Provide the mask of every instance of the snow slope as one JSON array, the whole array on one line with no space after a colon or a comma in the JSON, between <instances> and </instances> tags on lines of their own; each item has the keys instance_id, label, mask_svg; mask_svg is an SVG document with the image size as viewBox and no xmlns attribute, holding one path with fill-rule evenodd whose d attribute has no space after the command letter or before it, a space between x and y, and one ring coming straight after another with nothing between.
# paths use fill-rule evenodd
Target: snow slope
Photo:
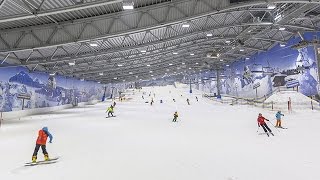
<instances>
[{"instance_id":1,"label":"snow slope","mask_svg":"<svg viewBox=\"0 0 320 180\"><path fill-rule=\"evenodd\" d=\"M0 179L11 180L33 180L37 179L54 180L99 180L103 179L118 180L263 180L313 180L320 179L318 171L320 164L320 145L319 136L320 115L318 112L306 111L293 114L285 114L282 124L290 129L284 130L274 130L275 138L257 134L256 116L260 112L274 123L274 113L256 108L244 106L233 106L216 103L200 97L197 103L193 95L187 94L189 88L157 87L149 87L135 92L131 100L118 102L115 111L117 117L106 119L105 109L111 102L103 103L83 108L68 109L50 114L33 116L14 121L6 121L0 129ZM47 125L54 137L53 143L48 145L48 151L52 157L61 156L60 161L55 164L24 168L22 163L30 161L38 129ZM150 92L155 93L155 104L151 106L145 102ZM172 123L173 112L177 110L180 116L177 123ZM190 98L191 106L187 105L186 98ZM146 92L146 98L142 99L142 92ZM177 100L175 104L172 100L173 96ZM39 151L39 159L44 158ZM159 104L161 98L165 103Z\"/></svg>"}]
</instances>

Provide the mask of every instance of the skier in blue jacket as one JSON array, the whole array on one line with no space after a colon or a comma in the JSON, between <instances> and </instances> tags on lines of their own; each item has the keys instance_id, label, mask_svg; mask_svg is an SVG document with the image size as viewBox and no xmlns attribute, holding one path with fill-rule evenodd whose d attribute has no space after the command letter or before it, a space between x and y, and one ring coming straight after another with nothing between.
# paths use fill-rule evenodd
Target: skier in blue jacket
<instances>
[{"instance_id":1,"label":"skier in blue jacket","mask_svg":"<svg viewBox=\"0 0 320 180\"><path fill-rule=\"evenodd\" d=\"M282 111L278 111L275 116L276 116L277 122L276 121L276 126L274 127L277 127L282 128L281 123L281 116L283 116L285 115L280 112Z\"/></svg>"}]
</instances>

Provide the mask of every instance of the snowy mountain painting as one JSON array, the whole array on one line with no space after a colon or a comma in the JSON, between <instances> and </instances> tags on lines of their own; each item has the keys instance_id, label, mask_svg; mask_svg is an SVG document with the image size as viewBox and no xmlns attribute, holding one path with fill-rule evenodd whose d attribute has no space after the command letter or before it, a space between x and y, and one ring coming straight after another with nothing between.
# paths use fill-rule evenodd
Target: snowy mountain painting
<instances>
[{"instance_id":1,"label":"snowy mountain painting","mask_svg":"<svg viewBox=\"0 0 320 180\"><path fill-rule=\"evenodd\" d=\"M278 45L272 48L268 51L253 55L247 59L242 59L237 61L226 68L225 72L223 72L226 78L221 78L221 93L226 94L250 98L256 97L256 92L253 88L254 85L260 84L257 91L258 93L257 97L261 97L270 93L280 86L285 87L289 87L290 83L295 82L299 85L298 91L303 94L309 96L319 95L318 88L319 81L318 76L317 59L314 46L310 46L300 49L292 49L291 46L297 43L302 39L299 38L293 38L288 41L285 47L281 47ZM216 87L216 79L212 79L205 82L201 87L207 92L217 92ZM315 35L320 36L320 34L310 33L305 33L305 39L312 39ZM211 74L201 74L202 79L210 76L215 76L215 72L211 72Z\"/></svg>"},{"instance_id":2,"label":"snowy mountain painting","mask_svg":"<svg viewBox=\"0 0 320 180\"><path fill-rule=\"evenodd\" d=\"M116 85L102 85L92 81L81 81L73 78L69 78L62 76L58 76L52 77L45 73L35 72L30 73L27 69L21 67L17 68L4 68L0 69L0 112L7 112L17 110L21 110L23 106L21 96L28 97L30 98L25 100L24 109L28 109L37 108L57 106L61 105L74 103L75 99L78 102L86 102L92 100L100 100L104 94L104 86L111 90L111 86L119 87ZM109 91L107 91L107 98L109 95Z\"/></svg>"}]
</instances>

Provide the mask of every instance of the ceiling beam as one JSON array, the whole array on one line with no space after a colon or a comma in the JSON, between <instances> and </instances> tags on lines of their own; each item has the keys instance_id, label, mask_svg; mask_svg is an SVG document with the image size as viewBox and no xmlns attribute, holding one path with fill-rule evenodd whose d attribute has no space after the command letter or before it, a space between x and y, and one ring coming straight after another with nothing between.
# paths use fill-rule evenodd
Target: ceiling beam
<instances>
[{"instance_id":1,"label":"ceiling beam","mask_svg":"<svg viewBox=\"0 0 320 180\"><path fill-rule=\"evenodd\" d=\"M59 14L64 13L81 10L97 7L106 5L110 4L119 3L123 1L124 0L99 0L101 1L96 1L85 3L78 4L70 6L59 8L52 9L48 10L38 11L34 14L21 14L13 16L6 17L0 18L0 23L15 21L41 17Z\"/></svg>"}]
</instances>

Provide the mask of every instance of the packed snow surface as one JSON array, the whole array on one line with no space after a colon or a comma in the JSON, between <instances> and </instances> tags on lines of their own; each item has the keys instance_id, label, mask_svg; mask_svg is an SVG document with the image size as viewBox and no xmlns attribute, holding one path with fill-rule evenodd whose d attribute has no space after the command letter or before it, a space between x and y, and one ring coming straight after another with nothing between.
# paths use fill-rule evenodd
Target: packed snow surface
<instances>
[{"instance_id":1,"label":"packed snow surface","mask_svg":"<svg viewBox=\"0 0 320 180\"><path fill-rule=\"evenodd\" d=\"M117 101L115 112L116 117L106 119L105 109L112 103L110 101L83 108L69 109L48 114L25 117L19 120L6 120L0 129L0 180L7 180L100 180L104 179L115 180L303 180L315 180L320 179L318 171L320 164L320 133L318 129L320 125L320 115L318 111L307 110L290 114L285 113L282 124L289 129L276 129L268 124L276 136L267 137L257 126L256 119L259 112L275 123L274 112L247 106L233 106L217 103L198 96L199 102L195 100L195 95L188 94L188 88L156 87L154 88L145 88L140 91L136 90L128 95L132 99L121 102ZM48 126L49 130L54 135L53 143L46 146L51 157L61 156L59 162L54 164L31 167L23 167L24 162L30 162L38 130L44 126ZM177 124L172 122L173 114L177 110L179 116ZM43 157L40 149L38 159L42 161ZM150 106L150 98L154 99L154 105ZM187 105L186 98L190 98L191 105Z\"/></svg>"}]
</instances>

